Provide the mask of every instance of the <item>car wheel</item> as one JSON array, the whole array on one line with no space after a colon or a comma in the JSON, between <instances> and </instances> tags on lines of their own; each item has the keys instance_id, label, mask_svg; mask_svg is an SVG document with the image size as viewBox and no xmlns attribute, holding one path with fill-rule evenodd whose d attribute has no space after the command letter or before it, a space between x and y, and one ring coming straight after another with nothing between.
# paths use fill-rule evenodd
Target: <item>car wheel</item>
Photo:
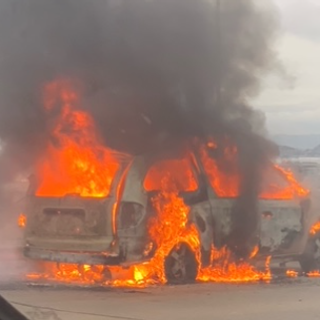
<instances>
[{"instance_id":1,"label":"car wheel","mask_svg":"<svg viewBox=\"0 0 320 320\"><path fill-rule=\"evenodd\" d=\"M197 276L198 268L198 263L196 259L195 255L187 244L182 243L173 248L165 260L165 272L166 278L168 283L173 284L183 284L187 283L194 282Z\"/></svg>"},{"instance_id":2,"label":"car wheel","mask_svg":"<svg viewBox=\"0 0 320 320\"><path fill-rule=\"evenodd\" d=\"M303 254L301 255L299 260L301 268L303 272L308 273L312 271L320 270L320 235L317 235L317 236L310 238L307 243Z\"/></svg>"}]
</instances>

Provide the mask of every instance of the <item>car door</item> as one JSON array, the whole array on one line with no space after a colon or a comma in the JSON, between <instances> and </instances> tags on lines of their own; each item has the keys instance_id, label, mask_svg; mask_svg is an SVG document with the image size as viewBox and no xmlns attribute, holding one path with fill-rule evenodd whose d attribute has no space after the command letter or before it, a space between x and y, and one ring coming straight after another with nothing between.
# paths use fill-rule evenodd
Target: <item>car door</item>
<instances>
[{"instance_id":1,"label":"car door","mask_svg":"<svg viewBox=\"0 0 320 320\"><path fill-rule=\"evenodd\" d=\"M305 222L302 209L298 201L290 200L260 200L259 203L260 225L260 253L273 254L279 253L280 254L291 254L298 253L302 250L304 238L304 226Z\"/></svg>"}]
</instances>

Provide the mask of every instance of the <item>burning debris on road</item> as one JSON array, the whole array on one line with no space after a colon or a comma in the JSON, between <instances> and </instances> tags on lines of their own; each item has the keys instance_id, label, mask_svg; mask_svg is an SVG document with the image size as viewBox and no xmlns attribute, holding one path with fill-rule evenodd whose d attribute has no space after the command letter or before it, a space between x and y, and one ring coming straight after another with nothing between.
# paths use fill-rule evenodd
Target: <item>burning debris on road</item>
<instances>
[{"instance_id":1,"label":"burning debris on road","mask_svg":"<svg viewBox=\"0 0 320 320\"><path fill-rule=\"evenodd\" d=\"M1 157L0 178L3 182L19 171L33 170L26 199L25 218L20 218L25 227L25 255L32 259L46 261L43 277L55 280L101 282L120 286L158 284L191 280L232 282L269 281L271 277L269 266L271 256L296 257L300 253L297 243L308 230L303 221L309 212L308 191L301 186L290 173L272 163L277 148L264 137L262 116L248 105L248 101L258 88L260 76L276 64L271 47L276 23L272 9L253 0L224 0L219 7L206 0L147 0L90 2L86 0L67 0L62 2L5 0L0 3L0 53L5 57L0 61L1 77L0 138L4 144ZM255 258L266 261L265 271L258 271L250 263ZM110 280L110 273L119 274L124 266L130 275Z\"/></svg>"}]
</instances>

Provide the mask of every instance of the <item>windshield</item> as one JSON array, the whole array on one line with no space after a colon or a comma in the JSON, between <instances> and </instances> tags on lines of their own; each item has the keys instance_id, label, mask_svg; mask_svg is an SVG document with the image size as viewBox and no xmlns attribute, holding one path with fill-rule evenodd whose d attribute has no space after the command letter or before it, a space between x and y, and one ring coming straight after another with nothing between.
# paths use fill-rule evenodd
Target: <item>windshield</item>
<instances>
[{"instance_id":1,"label":"windshield","mask_svg":"<svg viewBox=\"0 0 320 320\"><path fill-rule=\"evenodd\" d=\"M0 294L29 320L117 319L136 320L223 319L249 320L317 318L320 274L320 54L320 0L0 0ZM18 315L0 299L0 319L18 319Z\"/></svg>"}]
</instances>

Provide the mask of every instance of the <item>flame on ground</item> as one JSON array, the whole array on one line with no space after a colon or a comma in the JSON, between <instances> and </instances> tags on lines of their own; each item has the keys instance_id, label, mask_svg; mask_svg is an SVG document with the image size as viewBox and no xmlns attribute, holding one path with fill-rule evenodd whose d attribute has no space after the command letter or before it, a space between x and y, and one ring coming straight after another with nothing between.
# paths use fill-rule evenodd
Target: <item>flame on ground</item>
<instances>
[{"instance_id":1,"label":"flame on ground","mask_svg":"<svg viewBox=\"0 0 320 320\"><path fill-rule=\"evenodd\" d=\"M154 259L144 264L135 265L127 269L119 267L106 267L99 265L92 266L88 265L62 264L46 263L43 264L44 269L42 273L32 273L27 275L28 280L42 280L55 281L63 283L89 285L101 285L117 287L134 287L141 288L152 285L160 285L166 283L166 279L163 264L164 258L160 252ZM213 250L213 256L217 259L212 266L205 268L200 268L197 277L197 281L202 282L231 283L268 282L273 278L269 269L270 257L267 259L265 271L259 271L247 262L243 262L237 263L232 261L231 254L226 248L219 250Z\"/></svg>"},{"instance_id":2,"label":"flame on ground","mask_svg":"<svg viewBox=\"0 0 320 320\"><path fill-rule=\"evenodd\" d=\"M320 277L320 271L316 270L318 271L314 271L307 273L308 278L309 277L313 277L316 278Z\"/></svg>"},{"instance_id":3,"label":"flame on ground","mask_svg":"<svg viewBox=\"0 0 320 320\"><path fill-rule=\"evenodd\" d=\"M266 261L266 267L264 272L258 271L251 265L247 262L241 262L237 263L233 261L231 252L226 248L222 248L224 249L218 250L212 249L211 260L211 266L200 270L197 279L203 282L213 282L228 283L233 282L240 283L245 282L270 281L272 277L269 266L270 264L271 257L268 257Z\"/></svg>"},{"instance_id":4,"label":"flame on ground","mask_svg":"<svg viewBox=\"0 0 320 320\"><path fill-rule=\"evenodd\" d=\"M36 193L37 196L59 197L71 194L75 194L85 197L105 197L109 195L111 184L115 175L119 168L119 163L115 156L115 153L103 146L96 131L92 117L86 112L80 109L80 95L75 88L69 81L61 80L47 84L44 89L44 108L46 113L50 113L55 119L51 124L50 134L54 142L48 145L42 160L39 163L37 169L37 179L38 187Z\"/></svg>"},{"instance_id":5,"label":"flame on ground","mask_svg":"<svg viewBox=\"0 0 320 320\"><path fill-rule=\"evenodd\" d=\"M299 273L297 271L293 270L287 270L286 272L286 276L289 277L294 278L298 277Z\"/></svg>"}]
</instances>

